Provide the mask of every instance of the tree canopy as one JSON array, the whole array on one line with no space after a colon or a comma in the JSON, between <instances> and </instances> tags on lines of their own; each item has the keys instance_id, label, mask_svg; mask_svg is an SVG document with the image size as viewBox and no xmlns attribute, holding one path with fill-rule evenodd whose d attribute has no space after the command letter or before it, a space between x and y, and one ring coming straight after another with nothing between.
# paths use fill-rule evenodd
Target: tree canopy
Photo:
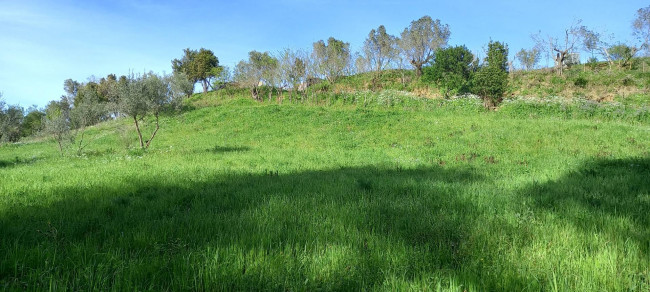
<instances>
[{"instance_id":1,"label":"tree canopy","mask_svg":"<svg viewBox=\"0 0 650 292\"><path fill-rule=\"evenodd\" d=\"M442 24L439 19L434 20L429 16L425 16L412 22L409 27L405 28L401 35L400 46L404 54L408 59L409 63L415 68L417 77L422 75L422 66L430 61L434 56L435 50L446 46L451 33L448 24Z\"/></svg>"},{"instance_id":2,"label":"tree canopy","mask_svg":"<svg viewBox=\"0 0 650 292\"><path fill-rule=\"evenodd\" d=\"M182 58L172 60L172 68L174 73L182 72L194 83L201 82L203 88L203 92L206 94L211 83L211 79L219 75L220 72L219 61L212 51L207 49L202 48L198 51L187 48L184 50L184 54Z\"/></svg>"}]
</instances>

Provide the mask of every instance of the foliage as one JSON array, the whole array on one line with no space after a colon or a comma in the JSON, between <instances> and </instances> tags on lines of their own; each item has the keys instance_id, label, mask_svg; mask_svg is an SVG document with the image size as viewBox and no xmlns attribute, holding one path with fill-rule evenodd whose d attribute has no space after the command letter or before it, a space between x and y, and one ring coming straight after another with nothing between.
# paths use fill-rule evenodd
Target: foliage
<instances>
[{"instance_id":1,"label":"foliage","mask_svg":"<svg viewBox=\"0 0 650 292\"><path fill-rule=\"evenodd\" d=\"M24 116L24 112L23 108L17 105L7 105L4 109L0 103L0 142L16 142L20 139L21 135L21 125L23 122Z\"/></svg>"},{"instance_id":2,"label":"foliage","mask_svg":"<svg viewBox=\"0 0 650 292\"><path fill-rule=\"evenodd\" d=\"M415 68L417 77L422 76L422 69L423 65L431 61L434 56L435 50L446 46L451 34L448 24L442 24L439 19L434 20L429 16L425 16L415 21L412 21L409 27L405 28L401 35L401 39L399 43L402 53L410 64Z\"/></svg>"},{"instance_id":3,"label":"foliage","mask_svg":"<svg viewBox=\"0 0 650 292\"><path fill-rule=\"evenodd\" d=\"M628 65L636 53L638 49L624 44L619 44L612 47L608 50L611 56L612 60L619 62L619 66L624 67Z\"/></svg>"},{"instance_id":4,"label":"foliage","mask_svg":"<svg viewBox=\"0 0 650 292\"><path fill-rule=\"evenodd\" d=\"M323 40L313 43L313 48L312 57L314 61L314 67L315 73L331 82L333 82L342 76L343 76L351 61L350 44L331 37L327 41L327 45Z\"/></svg>"},{"instance_id":5,"label":"foliage","mask_svg":"<svg viewBox=\"0 0 650 292\"><path fill-rule=\"evenodd\" d=\"M267 52L262 53L257 51L252 51L248 53L250 58L246 61L243 60L239 62L234 71L234 79L242 85L250 88L253 99L258 100L262 99L259 94L259 87L264 83L273 86L275 71L278 66L278 60L276 59Z\"/></svg>"},{"instance_id":6,"label":"foliage","mask_svg":"<svg viewBox=\"0 0 650 292\"><path fill-rule=\"evenodd\" d=\"M105 122L87 133L96 139L82 157L57 158L51 141L6 145L0 150L0 276L0 286L7 290L129 291L134 290L175 291L183 290L382 291L547 291L648 291L650 285L648 192L650 176L648 114L644 121L617 119L619 113L635 114L636 109L593 102L507 100L497 112L485 112L479 99L413 99L406 94L366 92L339 95L360 102L323 106L253 102L249 97L219 98L220 91L200 95L224 103L219 107L198 108L180 115L160 117L166 131L148 151L119 149L118 129L129 120Z\"/></svg>"},{"instance_id":7,"label":"foliage","mask_svg":"<svg viewBox=\"0 0 650 292\"><path fill-rule=\"evenodd\" d=\"M24 118L21 125L21 136L23 137L32 136L38 134L43 128L43 121L45 117L45 112L37 107L32 105L27 111L27 113Z\"/></svg>"},{"instance_id":8,"label":"foliage","mask_svg":"<svg viewBox=\"0 0 650 292\"><path fill-rule=\"evenodd\" d=\"M540 59L540 52L537 48L533 48L529 50L523 49L523 48L518 52L516 54L516 58L525 70L529 71L535 69L535 67L538 63Z\"/></svg>"},{"instance_id":9,"label":"foliage","mask_svg":"<svg viewBox=\"0 0 650 292\"><path fill-rule=\"evenodd\" d=\"M75 99L75 105L70 111L69 120L70 118L70 127L75 130L71 137L77 149L77 155L81 155L84 148L85 148L89 145L89 141L85 139L86 128L101 121L107 111L105 104L101 102L99 97L94 88L88 87L84 87L79 92L83 99Z\"/></svg>"},{"instance_id":10,"label":"foliage","mask_svg":"<svg viewBox=\"0 0 650 292\"><path fill-rule=\"evenodd\" d=\"M507 45L497 42L490 41L488 45L488 50L485 62L477 71L472 80L473 92L481 97L484 101L484 103L487 108L494 108L501 102L508 86L507 58L508 54L508 49Z\"/></svg>"},{"instance_id":11,"label":"foliage","mask_svg":"<svg viewBox=\"0 0 650 292\"><path fill-rule=\"evenodd\" d=\"M161 77L153 73L149 73L142 76L130 75L126 83L121 86L120 90L121 100L120 107L121 111L133 120L138 135L140 148L144 149L148 148L155 137L159 129L159 116L164 107L172 101L172 93L167 78ZM154 116L155 129L153 130L149 139L145 141L143 138L140 123L149 113Z\"/></svg>"},{"instance_id":12,"label":"foliage","mask_svg":"<svg viewBox=\"0 0 650 292\"><path fill-rule=\"evenodd\" d=\"M399 53L397 45L398 40L396 36L390 35L386 32L386 28L381 24L376 30L372 29L364 42L363 51L370 66L373 70L379 72L385 69L390 62L395 59L397 54Z\"/></svg>"},{"instance_id":13,"label":"foliage","mask_svg":"<svg viewBox=\"0 0 650 292\"><path fill-rule=\"evenodd\" d=\"M638 9L636 17L633 23L633 33L642 43L641 49L644 49L646 52L646 56L650 56L650 6Z\"/></svg>"},{"instance_id":14,"label":"foliage","mask_svg":"<svg viewBox=\"0 0 650 292\"><path fill-rule=\"evenodd\" d=\"M474 70L474 55L464 46L457 46L437 50L435 53L435 60L431 65L423 69L423 80L427 82L434 82L440 87L444 89L446 97L469 92L470 86L471 75Z\"/></svg>"},{"instance_id":15,"label":"foliage","mask_svg":"<svg viewBox=\"0 0 650 292\"><path fill-rule=\"evenodd\" d=\"M186 98L190 97L194 90L194 84L191 82L186 74L182 72L175 72L167 77L170 88L171 102L175 108L180 109L182 106L182 101Z\"/></svg>"},{"instance_id":16,"label":"foliage","mask_svg":"<svg viewBox=\"0 0 650 292\"><path fill-rule=\"evenodd\" d=\"M212 51L207 49L202 48L198 51L187 48L184 51L184 56L180 59L176 59L172 60L172 66L173 72L182 72L186 74L189 79L194 82L192 83L201 82L203 88L203 92L206 93L210 85L213 78L219 75L220 72L219 61Z\"/></svg>"},{"instance_id":17,"label":"foliage","mask_svg":"<svg viewBox=\"0 0 650 292\"><path fill-rule=\"evenodd\" d=\"M50 101L47 106L45 112L46 116L44 128L45 133L52 136L52 137L57 144L61 157L64 153L64 149L68 141L72 140L71 125L71 103L66 96L62 96L59 101Z\"/></svg>"},{"instance_id":18,"label":"foliage","mask_svg":"<svg viewBox=\"0 0 650 292\"><path fill-rule=\"evenodd\" d=\"M586 87L588 83L588 79L582 76L580 76L574 80L574 85L581 88L586 88Z\"/></svg>"}]
</instances>

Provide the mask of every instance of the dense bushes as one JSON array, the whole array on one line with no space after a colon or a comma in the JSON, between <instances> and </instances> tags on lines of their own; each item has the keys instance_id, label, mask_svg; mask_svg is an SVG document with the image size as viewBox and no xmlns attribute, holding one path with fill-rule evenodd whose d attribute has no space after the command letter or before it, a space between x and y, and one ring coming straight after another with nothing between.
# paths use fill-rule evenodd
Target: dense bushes
<instances>
[{"instance_id":1,"label":"dense bushes","mask_svg":"<svg viewBox=\"0 0 650 292\"><path fill-rule=\"evenodd\" d=\"M447 97L470 92L470 81L472 74L475 69L476 65L474 61L474 55L464 46L458 46L437 50L435 54L435 61L430 64L432 66L424 67L422 81L435 83L440 89L442 94Z\"/></svg>"}]
</instances>

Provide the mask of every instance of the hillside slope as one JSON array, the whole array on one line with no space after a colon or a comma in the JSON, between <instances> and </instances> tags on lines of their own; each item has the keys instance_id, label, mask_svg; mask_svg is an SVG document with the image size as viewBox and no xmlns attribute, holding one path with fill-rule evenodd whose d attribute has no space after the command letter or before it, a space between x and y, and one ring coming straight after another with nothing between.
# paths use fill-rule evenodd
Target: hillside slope
<instances>
[{"instance_id":1,"label":"hillside slope","mask_svg":"<svg viewBox=\"0 0 650 292\"><path fill-rule=\"evenodd\" d=\"M148 151L133 149L136 138L128 120L116 120L90 129L91 144L84 155L59 157L55 144L47 139L0 147L0 287L12 290L367 290L564 290L579 291L650 290L650 188L650 126L647 115L635 108L600 106L509 103L496 112L486 112L476 99L445 101L409 98L394 93L339 96L319 100L330 105L260 103L215 94L194 96L188 105L194 109L163 117L160 133Z\"/></svg>"}]
</instances>

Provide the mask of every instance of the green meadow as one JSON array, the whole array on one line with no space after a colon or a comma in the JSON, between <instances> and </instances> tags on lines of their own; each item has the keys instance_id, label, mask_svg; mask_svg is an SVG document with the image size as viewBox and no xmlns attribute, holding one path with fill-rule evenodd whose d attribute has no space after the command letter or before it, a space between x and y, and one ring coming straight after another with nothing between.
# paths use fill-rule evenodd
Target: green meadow
<instances>
[{"instance_id":1,"label":"green meadow","mask_svg":"<svg viewBox=\"0 0 650 292\"><path fill-rule=\"evenodd\" d=\"M623 103L508 101L496 111L484 111L481 101L469 98L453 100L421 99L391 90L380 93L326 94L316 100L255 102L249 99L215 94L193 96L182 113L162 116L160 132L147 151L137 149L137 139L130 119L111 120L88 129L87 138L91 143L79 157L71 150L61 157L55 142L45 137L0 146L0 289L26 291L60 290L89 291L277 290L282 291L356 290L479 291L650 291L650 112L645 95L636 106Z\"/></svg>"}]
</instances>

